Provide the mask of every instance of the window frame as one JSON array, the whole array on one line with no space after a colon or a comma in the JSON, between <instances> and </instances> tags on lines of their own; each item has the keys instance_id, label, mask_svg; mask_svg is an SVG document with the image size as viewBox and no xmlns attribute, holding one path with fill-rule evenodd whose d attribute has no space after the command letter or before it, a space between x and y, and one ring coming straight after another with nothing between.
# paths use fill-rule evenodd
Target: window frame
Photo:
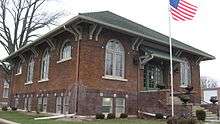
<instances>
[{"instance_id":1,"label":"window frame","mask_svg":"<svg viewBox=\"0 0 220 124\"><path fill-rule=\"evenodd\" d=\"M122 113L126 113L126 98L119 97L115 99L115 109L116 117L120 117L120 114ZM123 100L123 105L119 105L117 101L118 100ZM122 111L124 112L119 113L117 111L119 108L124 110Z\"/></svg>"},{"instance_id":2,"label":"window frame","mask_svg":"<svg viewBox=\"0 0 220 124\"><path fill-rule=\"evenodd\" d=\"M49 79L49 72L50 58L50 52L48 48L46 49L45 50L42 56L41 64L41 68L40 81L37 82L48 81ZM46 67L46 71L45 69Z\"/></svg>"},{"instance_id":3,"label":"window frame","mask_svg":"<svg viewBox=\"0 0 220 124\"><path fill-rule=\"evenodd\" d=\"M63 43L60 49L60 53L59 60L57 63L59 63L72 59L72 49L71 40L70 39L66 39ZM70 47L69 51L70 49L69 53L71 55L65 58L63 56L64 48L67 47L69 46ZM65 45L68 44L69 43L69 45Z\"/></svg>"},{"instance_id":4,"label":"window frame","mask_svg":"<svg viewBox=\"0 0 220 124\"><path fill-rule=\"evenodd\" d=\"M103 78L108 79L119 80L123 81L127 81L127 79L125 79L125 50L123 46L120 41L115 39L112 39L108 41L106 45L105 54L105 70ZM122 71L118 73L121 73L121 76L117 75L118 72L117 71L117 56L121 56L121 64L120 62L121 69L119 71ZM112 63L111 73L113 74L108 74L108 64L109 60L108 55L112 54L111 58L110 63ZM111 49L110 47L111 43L115 43L119 45L119 50L118 52L116 48Z\"/></svg>"},{"instance_id":5,"label":"window frame","mask_svg":"<svg viewBox=\"0 0 220 124\"><path fill-rule=\"evenodd\" d=\"M10 86L8 82L4 79L3 80L3 95L2 93L4 99L5 98L9 98L9 90Z\"/></svg>"},{"instance_id":6,"label":"window frame","mask_svg":"<svg viewBox=\"0 0 220 124\"><path fill-rule=\"evenodd\" d=\"M105 114L113 113L113 98L109 97L103 97L102 100L102 113ZM105 105L104 103L104 99L109 99L110 101L110 105ZM109 110L109 112L103 112L103 107L110 107Z\"/></svg>"},{"instance_id":7,"label":"window frame","mask_svg":"<svg viewBox=\"0 0 220 124\"><path fill-rule=\"evenodd\" d=\"M186 87L191 84L192 80L191 67L191 65L189 61L185 58L184 57L183 62L180 63L180 87Z\"/></svg>"},{"instance_id":8,"label":"window frame","mask_svg":"<svg viewBox=\"0 0 220 124\"><path fill-rule=\"evenodd\" d=\"M16 70L16 74L14 75L18 75L22 74L22 60L20 60L17 66Z\"/></svg>"},{"instance_id":9,"label":"window frame","mask_svg":"<svg viewBox=\"0 0 220 124\"><path fill-rule=\"evenodd\" d=\"M154 64L147 63L144 68L144 83L144 90L155 90L159 89L157 87L158 84L163 84L164 86L164 73L163 73L164 71L161 66L162 65ZM149 76L153 76L153 85L155 86L151 87L149 86L150 84L149 85L150 81L149 83L150 79ZM152 75L148 75L148 73L152 73ZM147 81L145 81L145 80L149 80ZM149 69L150 67L150 71Z\"/></svg>"},{"instance_id":10,"label":"window frame","mask_svg":"<svg viewBox=\"0 0 220 124\"><path fill-rule=\"evenodd\" d=\"M27 77L25 85L28 84L32 84L33 83L34 73L34 66L35 62L33 54L31 57L30 55L30 57L27 68ZM30 75L30 79L29 81L29 77Z\"/></svg>"}]
</instances>

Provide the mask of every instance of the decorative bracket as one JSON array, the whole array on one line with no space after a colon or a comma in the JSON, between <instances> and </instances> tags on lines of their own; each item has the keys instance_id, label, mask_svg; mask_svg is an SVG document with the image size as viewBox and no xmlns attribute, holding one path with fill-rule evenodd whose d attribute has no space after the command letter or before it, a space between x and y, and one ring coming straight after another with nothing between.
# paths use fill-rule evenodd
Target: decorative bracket
<instances>
[{"instance_id":1,"label":"decorative bracket","mask_svg":"<svg viewBox=\"0 0 220 124\"><path fill-rule=\"evenodd\" d=\"M97 24L93 24L91 29L89 29L89 39L92 40L93 39L93 35L95 30L97 26Z\"/></svg>"},{"instance_id":2,"label":"decorative bracket","mask_svg":"<svg viewBox=\"0 0 220 124\"><path fill-rule=\"evenodd\" d=\"M22 62L26 62L25 57L21 54L18 56L21 58Z\"/></svg>"},{"instance_id":3,"label":"decorative bracket","mask_svg":"<svg viewBox=\"0 0 220 124\"><path fill-rule=\"evenodd\" d=\"M182 50L178 50L175 54L175 56L179 57L182 53L183 51Z\"/></svg>"},{"instance_id":4,"label":"decorative bracket","mask_svg":"<svg viewBox=\"0 0 220 124\"><path fill-rule=\"evenodd\" d=\"M33 48L30 48L31 51L34 55L36 57L39 55L37 51Z\"/></svg>"},{"instance_id":5,"label":"decorative bracket","mask_svg":"<svg viewBox=\"0 0 220 124\"><path fill-rule=\"evenodd\" d=\"M143 41L143 39L141 39L138 37L137 37L132 45L132 50L134 50L138 51L139 49L139 47Z\"/></svg>"},{"instance_id":6,"label":"decorative bracket","mask_svg":"<svg viewBox=\"0 0 220 124\"><path fill-rule=\"evenodd\" d=\"M46 41L52 50L56 49L55 48L55 45L51 40L47 38Z\"/></svg>"},{"instance_id":7,"label":"decorative bracket","mask_svg":"<svg viewBox=\"0 0 220 124\"><path fill-rule=\"evenodd\" d=\"M204 57L198 57L198 59L196 61L196 65L198 65L203 58Z\"/></svg>"},{"instance_id":8,"label":"decorative bracket","mask_svg":"<svg viewBox=\"0 0 220 124\"><path fill-rule=\"evenodd\" d=\"M65 26L63 26L65 30L73 34L74 36L75 41L79 40L78 39L78 34L74 31L72 27L68 28L64 25Z\"/></svg>"},{"instance_id":9,"label":"decorative bracket","mask_svg":"<svg viewBox=\"0 0 220 124\"><path fill-rule=\"evenodd\" d=\"M103 28L101 27L99 27L98 31L95 36L95 40L98 41L98 38Z\"/></svg>"},{"instance_id":10,"label":"decorative bracket","mask_svg":"<svg viewBox=\"0 0 220 124\"><path fill-rule=\"evenodd\" d=\"M140 69L144 69L144 65L149 61L154 58L153 57L153 56L149 54L150 55L144 55L139 57L140 67Z\"/></svg>"},{"instance_id":11,"label":"decorative bracket","mask_svg":"<svg viewBox=\"0 0 220 124\"><path fill-rule=\"evenodd\" d=\"M77 27L72 28L77 32L78 36L78 40L81 40L82 38L82 32L80 31L79 30Z\"/></svg>"}]
</instances>

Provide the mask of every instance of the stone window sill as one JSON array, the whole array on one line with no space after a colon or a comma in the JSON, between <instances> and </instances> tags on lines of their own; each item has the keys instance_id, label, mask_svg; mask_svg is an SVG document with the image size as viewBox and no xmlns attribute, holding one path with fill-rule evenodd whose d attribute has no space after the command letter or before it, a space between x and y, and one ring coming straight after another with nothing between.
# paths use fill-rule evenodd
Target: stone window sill
<instances>
[{"instance_id":1,"label":"stone window sill","mask_svg":"<svg viewBox=\"0 0 220 124\"><path fill-rule=\"evenodd\" d=\"M152 90L140 91L141 92L162 92L160 91L164 92L162 91L167 91L167 92L171 90L169 89L163 89L159 90Z\"/></svg>"},{"instance_id":2,"label":"stone window sill","mask_svg":"<svg viewBox=\"0 0 220 124\"><path fill-rule=\"evenodd\" d=\"M57 63L61 63L72 59L72 57L68 58L62 59L58 61L57 62Z\"/></svg>"},{"instance_id":3,"label":"stone window sill","mask_svg":"<svg viewBox=\"0 0 220 124\"><path fill-rule=\"evenodd\" d=\"M50 80L48 79L42 79L38 81L39 83L44 82L46 82Z\"/></svg>"},{"instance_id":4,"label":"stone window sill","mask_svg":"<svg viewBox=\"0 0 220 124\"><path fill-rule=\"evenodd\" d=\"M120 78L120 77L106 76L102 76L103 79L112 80L122 81L127 82L128 80L129 79Z\"/></svg>"},{"instance_id":5,"label":"stone window sill","mask_svg":"<svg viewBox=\"0 0 220 124\"><path fill-rule=\"evenodd\" d=\"M182 85L179 87L184 88L188 87L186 86L188 85Z\"/></svg>"},{"instance_id":6,"label":"stone window sill","mask_svg":"<svg viewBox=\"0 0 220 124\"><path fill-rule=\"evenodd\" d=\"M33 83L34 82L30 81L26 83L25 84L25 85L29 85Z\"/></svg>"},{"instance_id":7,"label":"stone window sill","mask_svg":"<svg viewBox=\"0 0 220 124\"><path fill-rule=\"evenodd\" d=\"M23 74L21 73L16 73L15 75L17 76Z\"/></svg>"}]
</instances>

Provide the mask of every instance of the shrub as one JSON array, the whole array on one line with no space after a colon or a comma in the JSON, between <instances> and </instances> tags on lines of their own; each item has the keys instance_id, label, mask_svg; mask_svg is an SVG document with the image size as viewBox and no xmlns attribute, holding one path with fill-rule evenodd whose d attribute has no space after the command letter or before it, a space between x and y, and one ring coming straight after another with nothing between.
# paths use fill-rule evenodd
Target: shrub
<instances>
[{"instance_id":1,"label":"shrub","mask_svg":"<svg viewBox=\"0 0 220 124\"><path fill-rule=\"evenodd\" d=\"M170 117L169 119L168 117L167 124L177 124L177 120L179 120L175 117Z\"/></svg>"},{"instance_id":2,"label":"shrub","mask_svg":"<svg viewBox=\"0 0 220 124\"><path fill-rule=\"evenodd\" d=\"M115 117L115 115L111 113L110 112L107 116L107 119L114 119Z\"/></svg>"},{"instance_id":3,"label":"shrub","mask_svg":"<svg viewBox=\"0 0 220 124\"><path fill-rule=\"evenodd\" d=\"M180 100L185 104L187 104L189 102L190 98L188 95L183 95L179 96Z\"/></svg>"},{"instance_id":4,"label":"shrub","mask_svg":"<svg viewBox=\"0 0 220 124\"><path fill-rule=\"evenodd\" d=\"M105 117L105 115L101 113L97 113L96 115L96 119L104 119Z\"/></svg>"},{"instance_id":5,"label":"shrub","mask_svg":"<svg viewBox=\"0 0 220 124\"><path fill-rule=\"evenodd\" d=\"M196 124L196 120L192 118L179 118L173 117L175 118L169 118L167 122L167 124Z\"/></svg>"},{"instance_id":6,"label":"shrub","mask_svg":"<svg viewBox=\"0 0 220 124\"><path fill-rule=\"evenodd\" d=\"M196 110L196 116L198 120L206 121L205 120L206 116L206 112L203 110Z\"/></svg>"},{"instance_id":7,"label":"shrub","mask_svg":"<svg viewBox=\"0 0 220 124\"><path fill-rule=\"evenodd\" d=\"M120 116L120 118L127 118L129 116L125 113L121 113Z\"/></svg>"},{"instance_id":8,"label":"shrub","mask_svg":"<svg viewBox=\"0 0 220 124\"><path fill-rule=\"evenodd\" d=\"M12 107L11 109L12 111L16 111L18 109L16 107Z\"/></svg>"},{"instance_id":9,"label":"shrub","mask_svg":"<svg viewBox=\"0 0 220 124\"><path fill-rule=\"evenodd\" d=\"M155 117L157 118L155 119L163 119L163 114L161 113L156 113Z\"/></svg>"},{"instance_id":10,"label":"shrub","mask_svg":"<svg viewBox=\"0 0 220 124\"><path fill-rule=\"evenodd\" d=\"M2 111L7 111L8 110L7 106L3 106L2 109Z\"/></svg>"}]
</instances>

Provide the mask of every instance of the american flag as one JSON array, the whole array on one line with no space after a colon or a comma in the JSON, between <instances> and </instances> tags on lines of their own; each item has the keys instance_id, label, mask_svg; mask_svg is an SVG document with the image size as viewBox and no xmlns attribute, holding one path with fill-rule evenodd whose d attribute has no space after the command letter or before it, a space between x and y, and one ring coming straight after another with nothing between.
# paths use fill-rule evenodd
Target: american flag
<instances>
[{"instance_id":1,"label":"american flag","mask_svg":"<svg viewBox=\"0 0 220 124\"><path fill-rule=\"evenodd\" d=\"M170 0L170 11L173 19L177 21L181 21L192 20L196 13L198 7L184 0Z\"/></svg>"}]
</instances>

